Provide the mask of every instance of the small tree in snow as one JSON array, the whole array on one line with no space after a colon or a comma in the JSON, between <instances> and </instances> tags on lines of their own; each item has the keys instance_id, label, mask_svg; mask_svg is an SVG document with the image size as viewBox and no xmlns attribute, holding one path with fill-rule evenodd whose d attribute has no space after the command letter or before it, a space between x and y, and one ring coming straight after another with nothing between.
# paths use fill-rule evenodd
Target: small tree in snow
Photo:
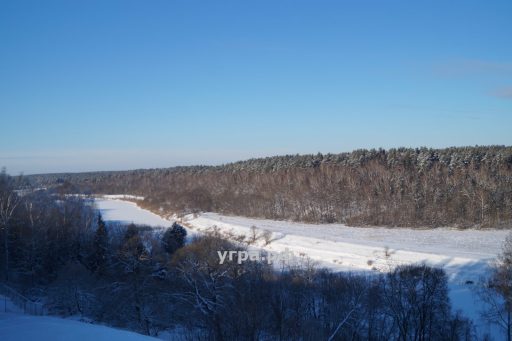
<instances>
[{"instance_id":1,"label":"small tree in snow","mask_svg":"<svg viewBox=\"0 0 512 341\"><path fill-rule=\"evenodd\" d=\"M162 239L164 250L169 254L173 254L175 251L184 246L187 234L186 229L180 225L175 222L172 227L166 230Z\"/></svg>"}]
</instances>

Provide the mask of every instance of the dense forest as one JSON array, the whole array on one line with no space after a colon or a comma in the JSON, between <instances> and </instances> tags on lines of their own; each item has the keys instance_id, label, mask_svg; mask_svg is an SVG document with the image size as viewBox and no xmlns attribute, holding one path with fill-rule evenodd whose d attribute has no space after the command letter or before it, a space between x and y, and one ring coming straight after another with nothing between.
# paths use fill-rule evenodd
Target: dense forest
<instances>
[{"instance_id":1,"label":"dense forest","mask_svg":"<svg viewBox=\"0 0 512 341\"><path fill-rule=\"evenodd\" d=\"M357 150L350 153L282 156L254 159L218 166L200 166L109 172L34 175L27 178L36 186L59 186L61 192L110 193L127 193L145 196L143 206L152 210L169 213L181 213L201 211L212 211L227 214L295 221L331 223L335 222L358 226L371 225L425 227L451 226L458 227L510 227L512 223L512 147L499 146L442 148Z\"/></svg>"}]
</instances>

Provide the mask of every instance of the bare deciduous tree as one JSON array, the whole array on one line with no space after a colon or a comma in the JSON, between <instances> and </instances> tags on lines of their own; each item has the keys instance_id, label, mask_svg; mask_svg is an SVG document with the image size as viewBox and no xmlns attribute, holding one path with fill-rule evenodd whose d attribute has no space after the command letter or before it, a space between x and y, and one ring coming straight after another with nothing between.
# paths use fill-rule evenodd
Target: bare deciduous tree
<instances>
[{"instance_id":1,"label":"bare deciduous tree","mask_svg":"<svg viewBox=\"0 0 512 341\"><path fill-rule=\"evenodd\" d=\"M15 211L21 201L21 197L16 193L10 183L9 179L6 175L4 169L1 175L0 186L3 188L0 188L0 228L3 232L4 250L4 270L5 272L4 277L7 282L9 279L9 226L12 219Z\"/></svg>"}]
</instances>

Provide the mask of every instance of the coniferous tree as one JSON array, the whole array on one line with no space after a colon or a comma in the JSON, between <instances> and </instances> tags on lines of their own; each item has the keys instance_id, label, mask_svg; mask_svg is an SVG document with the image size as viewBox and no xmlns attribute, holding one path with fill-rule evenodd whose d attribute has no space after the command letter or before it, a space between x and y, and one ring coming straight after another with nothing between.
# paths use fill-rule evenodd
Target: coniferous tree
<instances>
[{"instance_id":1,"label":"coniferous tree","mask_svg":"<svg viewBox=\"0 0 512 341\"><path fill-rule=\"evenodd\" d=\"M162 239L164 250L169 254L173 254L175 251L184 246L187 233L184 227L180 225L175 222L172 227L167 229Z\"/></svg>"},{"instance_id":2,"label":"coniferous tree","mask_svg":"<svg viewBox=\"0 0 512 341\"><path fill-rule=\"evenodd\" d=\"M91 265L94 272L101 275L106 272L108 251L108 232L105 223L102 218L101 213L98 213L98 226L94 236L93 255L92 253Z\"/></svg>"}]
</instances>

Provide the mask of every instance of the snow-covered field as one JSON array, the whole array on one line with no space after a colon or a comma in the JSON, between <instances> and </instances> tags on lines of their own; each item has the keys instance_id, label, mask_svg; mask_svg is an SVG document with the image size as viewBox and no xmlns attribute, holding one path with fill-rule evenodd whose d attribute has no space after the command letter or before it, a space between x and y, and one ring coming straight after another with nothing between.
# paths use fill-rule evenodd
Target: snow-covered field
<instances>
[{"instance_id":1,"label":"snow-covered field","mask_svg":"<svg viewBox=\"0 0 512 341\"><path fill-rule=\"evenodd\" d=\"M121 330L100 325L91 324L68 319L44 316L32 316L22 314L20 309L15 306L8 300L0 296L1 309L0 310L0 340L5 341L30 341L34 340L47 341L69 340L112 341L120 340L133 341L147 341L156 339L132 332Z\"/></svg>"},{"instance_id":2,"label":"snow-covered field","mask_svg":"<svg viewBox=\"0 0 512 341\"><path fill-rule=\"evenodd\" d=\"M339 224L310 224L226 216L213 213L203 213L196 217L186 216L183 222L197 230L203 230L215 226L222 231L231 231L235 234L243 234L250 235L252 226L255 226L260 233L266 230L272 232L273 241L264 249L282 251L287 248L296 254L304 254L317 261L323 266L340 270L376 270L385 271L390 265L419 263L424 262L431 265L442 267L446 270L452 281L463 282L470 280L476 281L485 269L488 262L495 258L501 247L502 243L509 232L502 230L459 230L443 228L433 229L388 228L376 227L350 227Z\"/></svg>"},{"instance_id":3,"label":"snow-covered field","mask_svg":"<svg viewBox=\"0 0 512 341\"><path fill-rule=\"evenodd\" d=\"M155 227L157 226L164 227L168 227L172 225L173 221L165 219L147 210L139 208L134 202L126 201L115 198L110 199L105 197L95 199L96 206L100 209L103 219L107 221L114 221L122 223L130 223L147 225Z\"/></svg>"},{"instance_id":4,"label":"snow-covered field","mask_svg":"<svg viewBox=\"0 0 512 341\"><path fill-rule=\"evenodd\" d=\"M479 321L480 303L474 300L473 287L486 272L489 264L500 251L503 241L510 232L503 230L460 230L444 228L432 229L389 228L377 227L349 227L339 224L309 224L219 215L215 213L204 213L197 215L190 215L183 218L182 223L189 228L189 232L198 233L209 230L214 226L226 234L251 236L252 231L251 227L255 226L258 235L266 231L271 231L271 243L265 246L262 238L257 246L270 251L281 252L287 249L297 256L311 258L320 265L338 271L385 271L399 264L425 263L434 266L443 267L449 276L450 284L450 296L455 309L460 309L469 317L473 318L479 326L484 324ZM106 220L130 222L155 226L170 226L174 220L165 219L151 212L140 208L134 203L120 200L104 199L97 199L96 203Z\"/></svg>"},{"instance_id":5,"label":"snow-covered field","mask_svg":"<svg viewBox=\"0 0 512 341\"><path fill-rule=\"evenodd\" d=\"M469 280L476 282L499 252L502 244L509 232L505 230L460 230L444 228L432 229L389 228L377 227L350 227L339 224L309 224L219 215L215 213L203 213L195 216L190 215L183 218L182 222L193 232L207 231L215 226L220 232L251 236L253 225L260 236L265 231L270 231L272 235L270 244L265 246L261 238L258 245L267 250L279 252L287 249L297 255L306 256L333 270L370 271L386 271L390 266L425 262L430 265L442 267L446 270L452 282L463 283ZM106 199L102 198L95 201L105 220L165 227L170 226L174 220L167 219L139 207L135 203L116 199Z\"/></svg>"}]
</instances>

